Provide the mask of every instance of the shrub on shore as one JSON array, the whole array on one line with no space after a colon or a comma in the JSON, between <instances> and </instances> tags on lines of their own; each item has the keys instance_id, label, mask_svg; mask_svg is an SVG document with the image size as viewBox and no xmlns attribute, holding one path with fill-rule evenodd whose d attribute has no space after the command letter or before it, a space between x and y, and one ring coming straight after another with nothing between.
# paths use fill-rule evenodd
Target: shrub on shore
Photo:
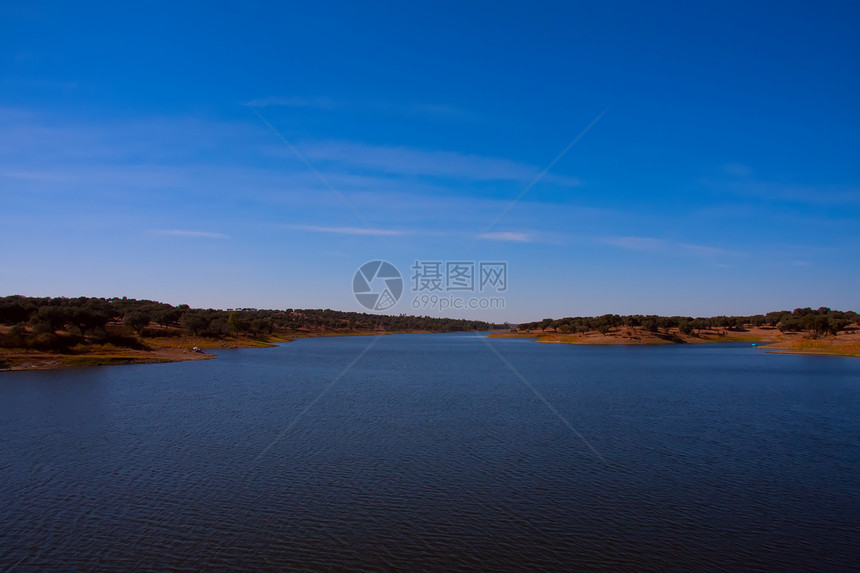
<instances>
[{"instance_id":1,"label":"shrub on shore","mask_svg":"<svg viewBox=\"0 0 860 573\"><path fill-rule=\"evenodd\" d=\"M204 336L215 339L242 337L265 340L270 335L288 335L298 333L326 333L416 331L446 332L455 331L485 331L503 326L480 321L398 315L394 316L335 311L328 309L297 309L271 310L246 308L225 310L191 308L187 305L175 306L157 301L122 298L43 298L14 295L0 298L0 323L13 327L4 334L0 330L0 347L11 348L66 351L78 344L108 344L130 348L144 348L140 339L160 337Z\"/></svg>"}]
</instances>

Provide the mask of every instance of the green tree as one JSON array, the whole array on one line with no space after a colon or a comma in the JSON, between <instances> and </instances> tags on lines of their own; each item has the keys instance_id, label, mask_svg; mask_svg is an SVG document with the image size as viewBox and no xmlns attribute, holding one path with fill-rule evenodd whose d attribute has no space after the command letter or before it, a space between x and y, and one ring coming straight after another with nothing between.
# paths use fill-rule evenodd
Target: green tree
<instances>
[{"instance_id":1,"label":"green tree","mask_svg":"<svg viewBox=\"0 0 860 573\"><path fill-rule=\"evenodd\" d=\"M256 334L271 334L273 325L269 319L262 318L258 318L252 320L249 327L252 332Z\"/></svg>"},{"instance_id":2,"label":"green tree","mask_svg":"<svg viewBox=\"0 0 860 573\"><path fill-rule=\"evenodd\" d=\"M27 321L34 310L26 306L20 302L15 301L0 303L0 323L9 324L15 324Z\"/></svg>"},{"instance_id":3,"label":"green tree","mask_svg":"<svg viewBox=\"0 0 860 573\"><path fill-rule=\"evenodd\" d=\"M249 328L249 322L238 312L234 311L230 313L230 314L227 320L230 329L239 335L243 332L247 332Z\"/></svg>"},{"instance_id":4,"label":"green tree","mask_svg":"<svg viewBox=\"0 0 860 573\"><path fill-rule=\"evenodd\" d=\"M222 315L211 320L206 330L206 334L213 337L222 337L228 335L231 329L228 323L228 319L225 319Z\"/></svg>"},{"instance_id":5,"label":"green tree","mask_svg":"<svg viewBox=\"0 0 860 573\"><path fill-rule=\"evenodd\" d=\"M800 320L790 315L786 315L788 316L784 318L777 324L777 328L782 332L789 332L798 331L802 329L803 327Z\"/></svg>"},{"instance_id":6,"label":"green tree","mask_svg":"<svg viewBox=\"0 0 860 573\"><path fill-rule=\"evenodd\" d=\"M180 319L180 326L184 329L188 330L196 336L206 330L209 326L210 321L208 319L197 312L191 311L186 311Z\"/></svg>"},{"instance_id":7,"label":"green tree","mask_svg":"<svg viewBox=\"0 0 860 573\"><path fill-rule=\"evenodd\" d=\"M150 323L151 319L150 315L146 312L134 310L125 314L123 321L123 325L133 328L139 336L144 328Z\"/></svg>"},{"instance_id":8,"label":"green tree","mask_svg":"<svg viewBox=\"0 0 860 573\"><path fill-rule=\"evenodd\" d=\"M31 317L31 321L35 324L44 324L49 326L51 333L63 329L69 320L69 313L63 308L59 306L43 306Z\"/></svg>"},{"instance_id":9,"label":"green tree","mask_svg":"<svg viewBox=\"0 0 860 573\"><path fill-rule=\"evenodd\" d=\"M83 307L73 307L70 311L70 315L71 321L80 329L82 336L88 331L100 328L104 328L110 318L107 315L93 306L88 305Z\"/></svg>"},{"instance_id":10,"label":"green tree","mask_svg":"<svg viewBox=\"0 0 860 573\"><path fill-rule=\"evenodd\" d=\"M160 310L154 314L155 321L163 327L177 323L180 319L182 315L182 311L177 308L169 307Z\"/></svg>"}]
</instances>

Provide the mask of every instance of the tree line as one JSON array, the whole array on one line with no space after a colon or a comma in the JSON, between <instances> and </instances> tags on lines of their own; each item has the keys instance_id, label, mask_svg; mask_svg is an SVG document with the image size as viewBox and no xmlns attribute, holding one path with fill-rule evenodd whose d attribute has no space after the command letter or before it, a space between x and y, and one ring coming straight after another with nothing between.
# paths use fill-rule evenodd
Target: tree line
<instances>
[{"instance_id":1,"label":"tree line","mask_svg":"<svg viewBox=\"0 0 860 573\"><path fill-rule=\"evenodd\" d=\"M126 346L141 345L137 337L178 336L186 334L216 338L231 336L265 337L269 335L306 332L325 333L375 331L389 332L418 330L435 332L484 331L503 326L482 321L402 315L397 316L338 311L329 309L292 309L276 310L244 309L224 310L191 308L188 304L173 305L157 301L122 298L63 297L43 298L15 295L0 298L0 324L12 326L5 334L0 334L0 347L54 349L84 341L111 343Z\"/></svg>"},{"instance_id":2,"label":"tree line","mask_svg":"<svg viewBox=\"0 0 860 573\"><path fill-rule=\"evenodd\" d=\"M777 328L783 332L810 332L818 335L835 334L850 328L852 324L860 322L860 315L853 311L839 311L824 307L816 309L805 307L791 311L785 310L747 316L723 316L705 317L607 314L593 317L569 317L557 319L547 318L540 321L519 324L515 330L522 332L554 330L563 333L583 333L594 331L605 333L614 328L641 328L647 331L656 333L662 331L667 333L672 329L676 329L685 334L694 334L704 330L744 331L748 326Z\"/></svg>"}]
</instances>

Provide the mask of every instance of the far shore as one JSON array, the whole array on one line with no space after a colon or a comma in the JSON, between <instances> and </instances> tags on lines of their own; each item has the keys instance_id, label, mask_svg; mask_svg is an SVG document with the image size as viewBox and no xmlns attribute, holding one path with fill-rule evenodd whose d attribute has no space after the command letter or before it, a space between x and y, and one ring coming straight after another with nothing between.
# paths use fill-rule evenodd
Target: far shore
<instances>
[{"instance_id":1,"label":"far shore","mask_svg":"<svg viewBox=\"0 0 860 573\"><path fill-rule=\"evenodd\" d=\"M9 371L43 370L130 364L151 364L213 359L218 355L206 351L222 349L255 348L266 348L304 338L381 335L407 333L425 333L430 331L362 331L295 332L288 335L277 335L255 338L237 336L220 339L187 335L179 337L145 337L140 340L147 349L137 349L99 345L73 353L50 352L30 349L0 349L0 372Z\"/></svg>"},{"instance_id":2,"label":"far shore","mask_svg":"<svg viewBox=\"0 0 860 573\"><path fill-rule=\"evenodd\" d=\"M769 352L790 354L829 355L860 357L860 329L838 334L815 337L807 333L795 332L784 333L775 328L747 326L740 330L709 329L685 335L675 328L666 331L650 332L640 327L625 327L610 329L605 333L594 331L576 334L568 334L557 332L552 329L542 330L495 332L489 335L493 338L530 338L545 343L596 345L643 345L694 344L728 342L746 342L760 346Z\"/></svg>"},{"instance_id":3,"label":"far shore","mask_svg":"<svg viewBox=\"0 0 860 573\"><path fill-rule=\"evenodd\" d=\"M65 353L34 350L0 349L0 371L40 370L130 364L164 363L212 359L218 356L208 351L222 349L253 348L271 347L303 338L382 335L431 332L426 330L398 331L305 331L256 338L236 336L216 339L201 336L151 337L142 338L143 349L96 345L78 352ZM528 338L543 343L597 345L641 345L696 344L728 342L748 342L774 353L860 357L860 329L833 335L814 337L808 334L792 332L784 333L774 328L750 326L741 330L710 329L686 335L673 328L666 332L650 332L643 329L626 327L611 329L604 333L593 331L577 334L558 333L551 329L522 332L510 331L495 331L488 333L490 338Z\"/></svg>"}]
</instances>

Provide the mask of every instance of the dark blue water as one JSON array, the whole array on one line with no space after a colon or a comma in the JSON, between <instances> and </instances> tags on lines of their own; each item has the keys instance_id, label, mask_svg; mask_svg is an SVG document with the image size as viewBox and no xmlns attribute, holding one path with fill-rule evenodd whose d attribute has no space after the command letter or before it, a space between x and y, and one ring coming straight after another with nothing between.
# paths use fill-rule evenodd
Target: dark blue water
<instances>
[{"instance_id":1,"label":"dark blue water","mask_svg":"<svg viewBox=\"0 0 860 573\"><path fill-rule=\"evenodd\" d=\"M0 375L0 571L187 570L544 570L649 571L858 570L860 547L860 359L775 355L740 344L651 347L596 347L541 344L525 340L489 340L498 357L481 338L456 334L310 339L268 349L224 351L212 361Z\"/></svg>"}]
</instances>

